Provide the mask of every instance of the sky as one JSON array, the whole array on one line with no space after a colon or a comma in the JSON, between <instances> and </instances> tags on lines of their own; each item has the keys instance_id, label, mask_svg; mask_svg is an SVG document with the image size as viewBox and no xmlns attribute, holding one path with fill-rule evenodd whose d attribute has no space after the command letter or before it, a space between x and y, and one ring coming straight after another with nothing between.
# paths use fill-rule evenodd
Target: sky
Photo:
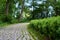
<instances>
[{"instance_id":1,"label":"sky","mask_svg":"<svg viewBox=\"0 0 60 40\"><path fill-rule=\"evenodd\" d=\"M30 6L32 2L32 0L27 0L29 1L27 2L25 2L25 6ZM44 2L42 1L46 1L48 0L43 0L39 1L41 0L36 0L37 5L38 4L42 4ZM16 2L16 7L18 7L19 1L17 4ZM26 1L28 1L26 0L24 0ZM55 0L57 1L59 0Z\"/></svg>"},{"instance_id":2,"label":"sky","mask_svg":"<svg viewBox=\"0 0 60 40\"><path fill-rule=\"evenodd\" d=\"M25 2L25 4L26 6L30 6L32 2L32 0L27 1L29 2ZM46 1L47 0L43 0L41 1L37 0L36 3L38 4L42 4L44 2L42 1ZM16 2L16 7L18 7L19 1L17 4Z\"/></svg>"},{"instance_id":3,"label":"sky","mask_svg":"<svg viewBox=\"0 0 60 40\"><path fill-rule=\"evenodd\" d=\"M32 0L27 1L29 2L25 2L25 6L29 7L30 6L31 6ZM43 2L44 1L48 1L46 0L42 0L40 1L38 0L34 1L38 4L42 4ZM19 2L16 3L16 8L18 8ZM33 7L30 8L30 10L33 10Z\"/></svg>"},{"instance_id":4,"label":"sky","mask_svg":"<svg viewBox=\"0 0 60 40\"><path fill-rule=\"evenodd\" d=\"M27 1L29 2L25 2L25 6L31 6L32 0ZM43 0L41 1L37 0L36 3L38 4L42 4L43 2ZM30 8L28 9L33 10L33 6Z\"/></svg>"}]
</instances>

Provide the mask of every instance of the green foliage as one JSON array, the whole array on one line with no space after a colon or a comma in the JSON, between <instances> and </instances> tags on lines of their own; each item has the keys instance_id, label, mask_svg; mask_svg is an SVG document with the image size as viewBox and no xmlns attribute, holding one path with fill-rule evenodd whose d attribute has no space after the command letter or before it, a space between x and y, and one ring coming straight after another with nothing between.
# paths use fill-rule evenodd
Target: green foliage
<instances>
[{"instance_id":1,"label":"green foliage","mask_svg":"<svg viewBox=\"0 0 60 40\"><path fill-rule=\"evenodd\" d=\"M18 20L14 18L10 15L6 16L7 15L0 15L0 23L7 23L5 22L10 23L18 23Z\"/></svg>"},{"instance_id":2,"label":"green foliage","mask_svg":"<svg viewBox=\"0 0 60 40\"><path fill-rule=\"evenodd\" d=\"M56 14L56 15L60 15L60 4L59 6L60 2L57 2L55 6L54 6Z\"/></svg>"},{"instance_id":3,"label":"green foliage","mask_svg":"<svg viewBox=\"0 0 60 40\"><path fill-rule=\"evenodd\" d=\"M39 31L41 35L45 35L44 36L48 38L46 39L53 40L60 40L60 16L56 17L48 18L37 20L33 20L31 21L29 26L37 31Z\"/></svg>"},{"instance_id":4,"label":"green foliage","mask_svg":"<svg viewBox=\"0 0 60 40\"><path fill-rule=\"evenodd\" d=\"M24 18L19 21L21 22L29 22L30 20L26 18Z\"/></svg>"},{"instance_id":5,"label":"green foliage","mask_svg":"<svg viewBox=\"0 0 60 40\"><path fill-rule=\"evenodd\" d=\"M5 4L6 0L0 0L0 14L3 14L5 10Z\"/></svg>"},{"instance_id":6,"label":"green foliage","mask_svg":"<svg viewBox=\"0 0 60 40\"><path fill-rule=\"evenodd\" d=\"M0 21L5 22L9 22L13 19L12 18L9 14L8 16L4 15L1 15L0 17Z\"/></svg>"},{"instance_id":7,"label":"green foliage","mask_svg":"<svg viewBox=\"0 0 60 40\"><path fill-rule=\"evenodd\" d=\"M18 23L20 22L16 19L12 19L10 23L12 24L14 23Z\"/></svg>"}]
</instances>

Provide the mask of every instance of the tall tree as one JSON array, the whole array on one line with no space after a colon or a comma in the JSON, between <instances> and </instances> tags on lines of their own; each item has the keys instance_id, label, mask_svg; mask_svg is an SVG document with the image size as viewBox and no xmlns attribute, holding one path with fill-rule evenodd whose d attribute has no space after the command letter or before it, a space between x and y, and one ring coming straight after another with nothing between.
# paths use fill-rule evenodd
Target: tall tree
<instances>
[{"instance_id":1,"label":"tall tree","mask_svg":"<svg viewBox=\"0 0 60 40\"><path fill-rule=\"evenodd\" d=\"M14 5L15 1L13 0L6 0L5 9L5 11L6 15L7 15L13 11L12 9Z\"/></svg>"},{"instance_id":2,"label":"tall tree","mask_svg":"<svg viewBox=\"0 0 60 40\"><path fill-rule=\"evenodd\" d=\"M5 12L7 16L9 12L9 3L10 5L9 0L6 0L6 5Z\"/></svg>"},{"instance_id":3,"label":"tall tree","mask_svg":"<svg viewBox=\"0 0 60 40\"><path fill-rule=\"evenodd\" d=\"M21 0L20 2L21 4L21 8L19 20L23 19L22 18L22 16L24 9L24 4L25 0Z\"/></svg>"}]
</instances>

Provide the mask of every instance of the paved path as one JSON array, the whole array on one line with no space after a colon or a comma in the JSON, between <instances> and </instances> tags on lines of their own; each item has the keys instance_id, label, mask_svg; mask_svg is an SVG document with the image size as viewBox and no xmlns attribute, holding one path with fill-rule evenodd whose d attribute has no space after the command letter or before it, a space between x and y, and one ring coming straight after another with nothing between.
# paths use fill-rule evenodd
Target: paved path
<instances>
[{"instance_id":1,"label":"paved path","mask_svg":"<svg viewBox=\"0 0 60 40\"><path fill-rule=\"evenodd\" d=\"M0 40L33 40L33 39L29 33L28 34L27 28L27 24L29 23L19 23L21 24L16 24L10 25L6 28L0 29Z\"/></svg>"}]
</instances>

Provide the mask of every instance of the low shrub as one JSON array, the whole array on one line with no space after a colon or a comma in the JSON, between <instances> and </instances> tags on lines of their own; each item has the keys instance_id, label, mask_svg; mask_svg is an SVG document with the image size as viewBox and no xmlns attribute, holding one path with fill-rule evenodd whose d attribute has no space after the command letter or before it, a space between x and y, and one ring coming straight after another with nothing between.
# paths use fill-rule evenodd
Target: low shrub
<instances>
[{"instance_id":1,"label":"low shrub","mask_svg":"<svg viewBox=\"0 0 60 40\"><path fill-rule=\"evenodd\" d=\"M16 19L12 19L10 23L12 24L17 23L18 23L20 22Z\"/></svg>"},{"instance_id":2,"label":"low shrub","mask_svg":"<svg viewBox=\"0 0 60 40\"><path fill-rule=\"evenodd\" d=\"M3 23L1 24L6 23L12 24L15 23L20 23L17 21L19 20L14 18L10 15L6 16L7 15L0 15L0 23Z\"/></svg>"},{"instance_id":3,"label":"low shrub","mask_svg":"<svg viewBox=\"0 0 60 40\"><path fill-rule=\"evenodd\" d=\"M0 15L0 21L5 22L9 22L13 19L12 18L9 14L8 16L4 15Z\"/></svg>"},{"instance_id":4,"label":"low shrub","mask_svg":"<svg viewBox=\"0 0 60 40\"><path fill-rule=\"evenodd\" d=\"M37 31L39 31L40 34L46 36L44 37L48 40L60 40L60 16L56 17L47 18L38 20L32 20L29 25L29 26Z\"/></svg>"}]
</instances>

